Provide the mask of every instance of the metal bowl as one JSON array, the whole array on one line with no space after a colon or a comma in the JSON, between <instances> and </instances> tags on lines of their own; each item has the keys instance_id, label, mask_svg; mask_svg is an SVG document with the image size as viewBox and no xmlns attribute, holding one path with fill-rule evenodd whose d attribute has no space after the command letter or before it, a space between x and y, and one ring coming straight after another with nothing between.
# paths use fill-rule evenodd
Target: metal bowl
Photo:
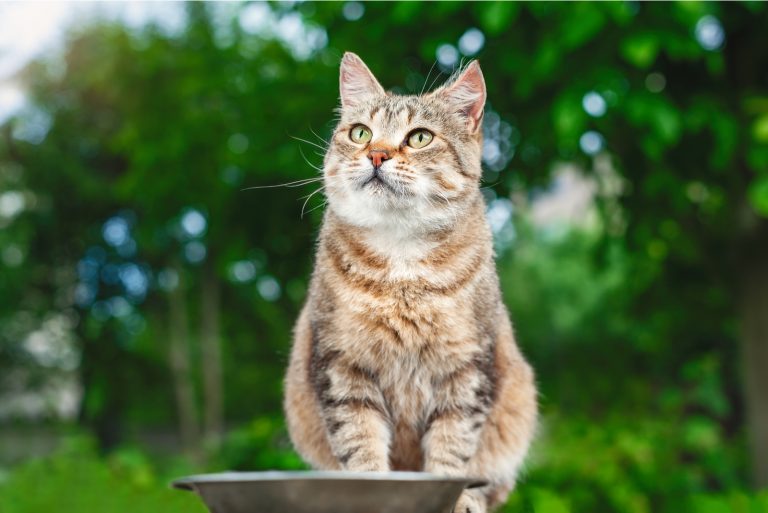
<instances>
[{"instance_id":1,"label":"metal bowl","mask_svg":"<svg viewBox=\"0 0 768 513\"><path fill-rule=\"evenodd\" d=\"M417 472L364 473L342 472L285 472L271 471L267 472L230 472L191 476L178 479L170 484L174 488L197 492L212 513L450 513L463 489L485 485L476 479L443 477Z\"/></svg>"}]
</instances>

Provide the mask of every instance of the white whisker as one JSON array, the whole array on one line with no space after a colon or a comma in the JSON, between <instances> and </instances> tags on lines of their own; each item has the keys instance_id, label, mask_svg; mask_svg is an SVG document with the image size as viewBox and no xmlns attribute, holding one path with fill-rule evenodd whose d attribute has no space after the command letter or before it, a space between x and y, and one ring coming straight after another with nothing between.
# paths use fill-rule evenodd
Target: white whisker
<instances>
[{"instance_id":1,"label":"white whisker","mask_svg":"<svg viewBox=\"0 0 768 513\"><path fill-rule=\"evenodd\" d=\"M325 207L328 203L328 201L326 200L321 203L321 204L314 207L307 211L306 210L306 214L308 214L315 210L316 210L319 208Z\"/></svg>"},{"instance_id":2,"label":"white whisker","mask_svg":"<svg viewBox=\"0 0 768 513\"><path fill-rule=\"evenodd\" d=\"M290 135L288 136L298 141L306 143L316 147L317 148L325 152L327 149L327 147L322 146L312 141L307 140L296 136Z\"/></svg>"},{"instance_id":3,"label":"white whisker","mask_svg":"<svg viewBox=\"0 0 768 513\"><path fill-rule=\"evenodd\" d=\"M300 216L303 220L304 215L304 211L306 206L308 202L311 198L313 196L319 192L323 191L325 188L325 186L322 186L316 190L308 195L307 195L305 200L302 206L301 212L301 216Z\"/></svg>"},{"instance_id":4,"label":"white whisker","mask_svg":"<svg viewBox=\"0 0 768 513\"><path fill-rule=\"evenodd\" d=\"M330 144L330 142L319 135L313 130L311 126L309 128L312 134L316 136L321 141L326 145L326 149Z\"/></svg>"},{"instance_id":5,"label":"white whisker","mask_svg":"<svg viewBox=\"0 0 768 513\"><path fill-rule=\"evenodd\" d=\"M429 90L431 91L433 87L436 82L441 76L443 74L442 71L438 70L438 74L436 76L433 80L428 89Z\"/></svg>"},{"instance_id":6,"label":"white whisker","mask_svg":"<svg viewBox=\"0 0 768 513\"><path fill-rule=\"evenodd\" d=\"M299 147L299 151L302 157L307 164L314 169L322 173L323 169L311 163L304 153L301 147Z\"/></svg>"},{"instance_id":7,"label":"white whisker","mask_svg":"<svg viewBox=\"0 0 768 513\"><path fill-rule=\"evenodd\" d=\"M435 60L430 68L430 69L426 77L423 85L419 93L420 97L423 93L427 83L434 68L437 63L437 60Z\"/></svg>"},{"instance_id":8,"label":"white whisker","mask_svg":"<svg viewBox=\"0 0 768 513\"><path fill-rule=\"evenodd\" d=\"M323 177L312 177L314 178L309 178L281 184L258 186L254 186L248 187L241 189L241 192L244 191L256 189L262 189L282 187L299 187L315 182L323 180Z\"/></svg>"}]
</instances>

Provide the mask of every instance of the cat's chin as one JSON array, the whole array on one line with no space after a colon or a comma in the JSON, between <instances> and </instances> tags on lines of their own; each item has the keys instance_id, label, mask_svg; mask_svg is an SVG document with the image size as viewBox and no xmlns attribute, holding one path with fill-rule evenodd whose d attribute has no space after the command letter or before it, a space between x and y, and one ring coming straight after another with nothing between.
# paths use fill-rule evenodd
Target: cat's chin
<instances>
[{"instance_id":1,"label":"cat's chin","mask_svg":"<svg viewBox=\"0 0 768 513\"><path fill-rule=\"evenodd\" d=\"M441 215L428 205L421 202L415 197L407 197L393 194L385 189L371 190L360 190L341 198L329 198L330 209L345 222L358 227L389 231L393 229L404 234L409 233L415 234L427 232L450 225L454 220L454 216Z\"/></svg>"},{"instance_id":2,"label":"cat's chin","mask_svg":"<svg viewBox=\"0 0 768 513\"><path fill-rule=\"evenodd\" d=\"M414 217L415 208L396 196L382 184L370 184L338 201L329 201L332 210L340 217L348 223L363 227L373 227L400 222L404 219Z\"/></svg>"}]
</instances>

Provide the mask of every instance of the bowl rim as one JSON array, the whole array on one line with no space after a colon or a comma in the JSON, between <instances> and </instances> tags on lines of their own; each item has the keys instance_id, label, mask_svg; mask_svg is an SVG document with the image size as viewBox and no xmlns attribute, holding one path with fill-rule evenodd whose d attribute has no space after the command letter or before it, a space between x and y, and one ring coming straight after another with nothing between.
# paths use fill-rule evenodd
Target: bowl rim
<instances>
[{"instance_id":1,"label":"bowl rim","mask_svg":"<svg viewBox=\"0 0 768 513\"><path fill-rule=\"evenodd\" d=\"M466 483L465 488L474 488L488 485L487 481L481 479L469 477L443 476L425 472L405 471L377 472L327 471L226 471L222 472L192 475L173 480L170 484L172 488L189 491L196 491L197 484L265 482L294 481L375 481L402 482L443 482Z\"/></svg>"}]
</instances>

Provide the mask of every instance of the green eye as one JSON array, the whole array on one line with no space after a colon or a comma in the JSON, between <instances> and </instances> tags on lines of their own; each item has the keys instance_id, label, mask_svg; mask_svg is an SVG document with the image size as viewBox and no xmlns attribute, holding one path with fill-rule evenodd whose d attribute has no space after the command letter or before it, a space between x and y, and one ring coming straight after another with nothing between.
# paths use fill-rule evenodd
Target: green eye
<instances>
[{"instance_id":1,"label":"green eye","mask_svg":"<svg viewBox=\"0 0 768 513\"><path fill-rule=\"evenodd\" d=\"M350 139L354 142L360 144L364 144L370 141L372 137L372 131L364 125L355 125L350 132Z\"/></svg>"},{"instance_id":2,"label":"green eye","mask_svg":"<svg viewBox=\"0 0 768 513\"><path fill-rule=\"evenodd\" d=\"M426 146L431 142L433 138L433 134L427 130L423 129L418 129L411 133L408 139L407 144L411 147L417 149L422 148Z\"/></svg>"}]
</instances>

